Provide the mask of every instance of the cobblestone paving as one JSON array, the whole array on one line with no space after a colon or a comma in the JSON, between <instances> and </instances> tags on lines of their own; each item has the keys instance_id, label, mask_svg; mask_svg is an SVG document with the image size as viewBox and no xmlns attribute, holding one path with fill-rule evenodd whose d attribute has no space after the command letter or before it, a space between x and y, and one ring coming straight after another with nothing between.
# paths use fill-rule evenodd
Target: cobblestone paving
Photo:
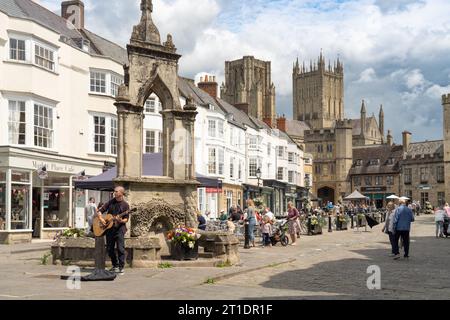
<instances>
[{"instance_id":1,"label":"cobblestone paving","mask_svg":"<svg viewBox=\"0 0 450 320\"><path fill-rule=\"evenodd\" d=\"M434 221L432 216L418 217L412 232L411 256L409 260L393 261L389 256L389 243L386 235L381 232L381 225L368 232L353 230L329 233L325 232L323 236L302 237L298 246L266 248L253 248L249 250L241 250L242 266L226 268L127 269L125 274L113 282L97 283L81 283L81 290L69 290L60 276L66 274L66 267L39 264L44 252L29 252L13 254L10 247L0 247L0 299L116 299L115 291L128 292L124 299L186 299L191 300L214 299L378 299L450 299L450 239L435 239L434 234ZM366 269L372 265L378 265L381 270L381 290L368 290L366 283L369 276ZM85 273L91 270L81 270Z\"/></svg>"}]
</instances>

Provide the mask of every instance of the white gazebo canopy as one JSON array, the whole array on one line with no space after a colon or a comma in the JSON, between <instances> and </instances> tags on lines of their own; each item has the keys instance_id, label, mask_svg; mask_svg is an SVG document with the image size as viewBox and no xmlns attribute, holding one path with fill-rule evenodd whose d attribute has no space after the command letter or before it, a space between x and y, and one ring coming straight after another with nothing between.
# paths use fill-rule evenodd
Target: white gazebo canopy
<instances>
[{"instance_id":1,"label":"white gazebo canopy","mask_svg":"<svg viewBox=\"0 0 450 320\"><path fill-rule=\"evenodd\" d=\"M366 200L367 198L367 197L363 195L359 192L356 189L351 195L347 196L344 200L351 200L349 201L356 200Z\"/></svg>"},{"instance_id":2,"label":"white gazebo canopy","mask_svg":"<svg viewBox=\"0 0 450 320\"><path fill-rule=\"evenodd\" d=\"M391 200L400 199L399 197L395 195L392 195L386 198L387 199Z\"/></svg>"}]
</instances>

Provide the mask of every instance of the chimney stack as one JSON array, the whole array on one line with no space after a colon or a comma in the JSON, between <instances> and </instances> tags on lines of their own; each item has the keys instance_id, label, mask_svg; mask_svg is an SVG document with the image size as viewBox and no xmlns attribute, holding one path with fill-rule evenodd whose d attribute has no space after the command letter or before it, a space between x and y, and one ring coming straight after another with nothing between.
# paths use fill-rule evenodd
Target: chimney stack
<instances>
[{"instance_id":1,"label":"chimney stack","mask_svg":"<svg viewBox=\"0 0 450 320\"><path fill-rule=\"evenodd\" d=\"M200 81L198 84L198 88L199 88L206 92L215 99L218 98L218 83L216 82L216 78L215 76L211 76L205 75L205 77L200 77Z\"/></svg>"},{"instance_id":2,"label":"chimney stack","mask_svg":"<svg viewBox=\"0 0 450 320\"><path fill-rule=\"evenodd\" d=\"M411 142L411 138L412 134L410 132L406 131L402 133L403 137L403 146L404 152L408 152L408 149Z\"/></svg>"},{"instance_id":3,"label":"chimney stack","mask_svg":"<svg viewBox=\"0 0 450 320\"><path fill-rule=\"evenodd\" d=\"M73 0L69 1L65 1L61 3L61 16L75 26L75 28L79 29L84 29L84 11L85 13L84 3L80 0Z\"/></svg>"},{"instance_id":4,"label":"chimney stack","mask_svg":"<svg viewBox=\"0 0 450 320\"><path fill-rule=\"evenodd\" d=\"M284 115L281 117L277 118L277 128L281 131L285 132L286 134L287 128L287 121L285 115Z\"/></svg>"}]
</instances>

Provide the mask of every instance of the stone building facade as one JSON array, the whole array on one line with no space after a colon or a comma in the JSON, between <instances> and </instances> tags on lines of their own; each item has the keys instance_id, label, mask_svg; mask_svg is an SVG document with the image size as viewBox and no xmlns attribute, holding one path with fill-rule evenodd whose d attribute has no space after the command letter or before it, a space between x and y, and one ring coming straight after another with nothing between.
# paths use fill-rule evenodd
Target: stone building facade
<instances>
[{"instance_id":1,"label":"stone building facade","mask_svg":"<svg viewBox=\"0 0 450 320\"><path fill-rule=\"evenodd\" d=\"M404 146L400 145L380 145L357 147L353 148L353 163L349 174L351 185L351 190L357 190L372 200L370 201L380 208L384 207L387 203L386 198L391 195L396 195L400 194L401 186L401 161L403 157Z\"/></svg>"},{"instance_id":2,"label":"stone building facade","mask_svg":"<svg viewBox=\"0 0 450 320\"><path fill-rule=\"evenodd\" d=\"M271 79L271 62L258 60L251 56L246 56L239 60L225 62L225 82L221 87L221 98L227 102L240 108L251 116L265 122L271 127L276 127L275 87Z\"/></svg>"},{"instance_id":3,"label":"stone building facade","mask_svg":"<svg viewBox=\"0 0 450 320\"><path fill-rule=\"evenodd\" d=\"M406 153L401 161L402 177L401 194L411 199L417 200L423 205L428 201L434 206L444 205L446 200L445 191L444 151L444 141L428 141L408 144ZM404 136L410 134L405 132Z\"/></svg>"},{"instance_id":4,"label":"stone building facade","mask_svg":"<svg viewBox=\"0 0 450 320\"><path fill-rule=\"evenodd\" d=\"M338 120L335 128L305 131L306 149L306 153L313 155L313 175L312 192L324 202L330 201L335 202L346 195L350 189L348 177L348 173L352 165L352 126L350 120Z\"/></svg>"}]
</instances>

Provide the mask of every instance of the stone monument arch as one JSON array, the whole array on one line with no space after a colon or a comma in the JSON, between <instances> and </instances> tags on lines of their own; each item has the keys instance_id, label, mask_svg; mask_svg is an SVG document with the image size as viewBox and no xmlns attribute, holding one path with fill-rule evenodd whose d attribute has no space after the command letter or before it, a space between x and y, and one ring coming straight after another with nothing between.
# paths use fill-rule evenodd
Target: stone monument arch
<instances>
[{"instance_id":1,"label":"stone monument arch","mask_svg":"<svg viewBox=\"0 0 450 320\"><path fill-rule=\"evenodd\" d=\"M186 106L181 106L177 83L178 77L178 62L181 56L177 54L171 35L167 35L167 41L161 44L160 34L152 19L153 5L151 0L141 0L141 7L142 15L139 24L134 27L130 41L127 47L129 65L124 66L125 76L125 82L120 88L115 104L118 116L118 175L114 183L124 186L127 191L128 199L131 205L143 207L151 207L152 202L163 200L172 205L183 214L185 225L196 228L197 187L199 183L195 180L194 157L194 125L197 112L192 99L187 99ZM163 177L143 177L143 155L144 145L143 136L144 104L153 92L160 98L162 104L163 128L162 136L163 144ZM140 221L152 221L152 219L136 219ZM143 209L147 215L153 213ZM181 222L177 221L171 221L173 225Z\"/></svg>"}]
</instances>

